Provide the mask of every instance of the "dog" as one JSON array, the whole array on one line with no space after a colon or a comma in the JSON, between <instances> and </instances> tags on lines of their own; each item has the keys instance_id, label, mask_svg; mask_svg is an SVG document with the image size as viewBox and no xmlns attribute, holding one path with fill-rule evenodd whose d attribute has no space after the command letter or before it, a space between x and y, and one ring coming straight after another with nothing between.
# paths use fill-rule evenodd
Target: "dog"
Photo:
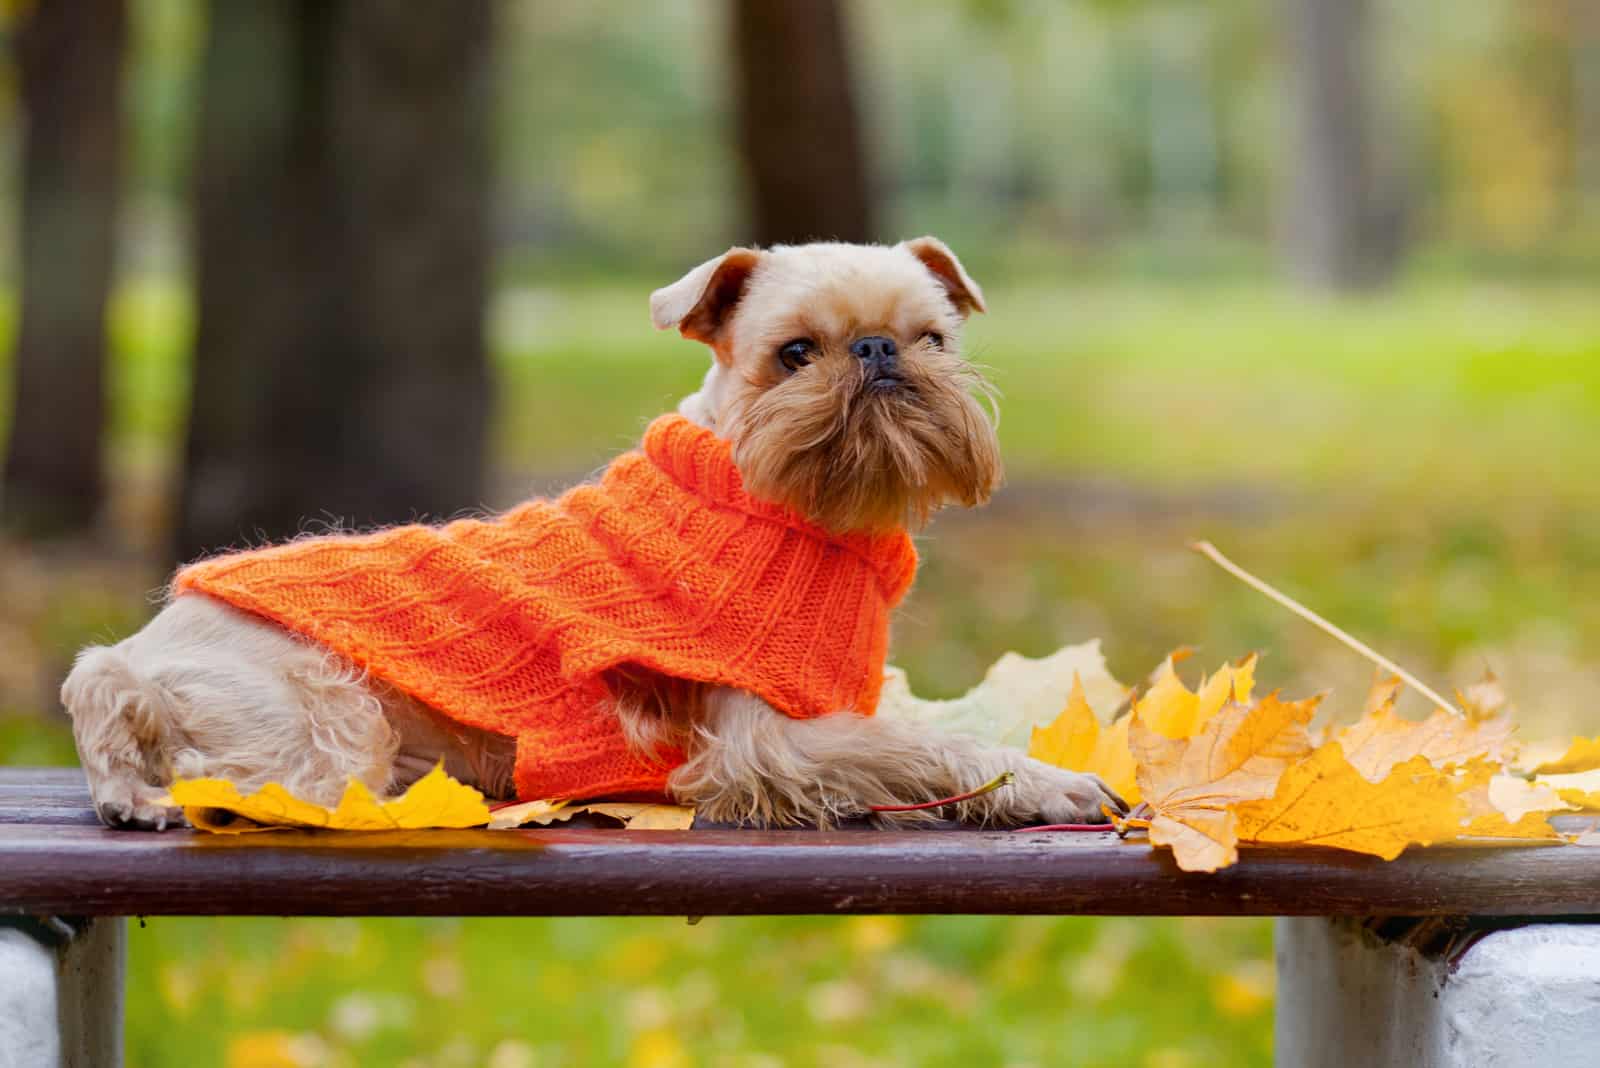
<instances>
[{"instance_id":1,"label":"dog","mask_svg":"<svg viewBox=\"0 0 1600 1068\"><path fill-rule=\"evenodd\" d=\"M910 584L916 558L908 537L944 505L982 505L1002 479L991 387L959 351L963 321L986 308L981 289L942 241L926 236L891 246L830 243L730 249L651 295L652 323L710 347L712 360L701 387L647 431L644 451L619 458L598 483L490 520L300 539L258 555L224 555L180 573L167 604L143 630L116 645L83 649L61 690L99 817L112 828L160 829L182 822L165 797L174 778L225 777L247 792L275 780L305 799L332 806L352 777L380 795L396 794L436 765L491 797L664 793L718 823L831 826L882 806L956 796L1011 771L1012 783L942 810L972 825L1097 822L1126 806L1097 776L1056 769L1011 750L871 715L882 676L888 610ZM604 543L570 542L581 563L527 563L524 572L590 575L534 623L480 595L459 592L510 525L532 522L529 553L567 544L574 514ZM532 727L503 727L522 705L481 696L540 671L569 689ZM336 580L315 574L289 585L310 608L288 610L261 599L284 587L281 569L250 588L238 575L334 552ZM552 772L567 717L583 721L583 759ZM641 592L598 595L614 569L639 571ZM472 655L498 675L462 683L461 662ZM928 810L871 816L912 824L941 816ZM539 650L558 633L582 648L548 656ZM539 587L518 588L513 600L534 607L547 603ZM391 628L378 638L362 636L371 616ZM569 665L581 659L602 665L587 675ZM643 560L662 537L670 547Z\"/></svg>"}]
</instances>

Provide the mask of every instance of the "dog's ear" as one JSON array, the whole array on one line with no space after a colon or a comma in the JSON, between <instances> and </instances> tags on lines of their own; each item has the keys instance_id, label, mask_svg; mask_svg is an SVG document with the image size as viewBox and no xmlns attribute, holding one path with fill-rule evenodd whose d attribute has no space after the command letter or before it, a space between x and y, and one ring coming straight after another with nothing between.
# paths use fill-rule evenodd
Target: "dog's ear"
<instances>
[{"instance_id":1,"label":"dog's ear","mask_svg":"<svg viewBox=\"0 0 1600 1068\"><path fill-rule=\"evenodd\" d=\"M986 308L981 289L969 275L953 252L940 240L931 236L926 236L904 242L900 245L923 263L945 289L961 317L967 317L972 311L985 312Z\"/></svg>"},{"instance_id":2,"label":"dog's ear","mask_svg":"<svg viewBox=\"0 0 1600 1068\"><path fill-rule=\"evenodd\" d=\"M699 265L676 282L655 291L650 300L652 321L659 330L676 326L684 337L711 344L742 294L748 277L760 261L761 253L751 248L733 247L722 255Z\"/></svg>"}]
</instances>

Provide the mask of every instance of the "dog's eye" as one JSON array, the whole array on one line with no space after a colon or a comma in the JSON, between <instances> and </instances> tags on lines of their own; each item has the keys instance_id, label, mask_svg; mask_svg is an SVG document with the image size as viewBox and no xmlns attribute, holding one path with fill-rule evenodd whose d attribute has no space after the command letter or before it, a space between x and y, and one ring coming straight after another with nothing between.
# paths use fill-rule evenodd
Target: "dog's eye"
<instances>
[{"instance_id":1,"label":"dog's eye","mask_svg":"<svg viewBox=\"0 0 1600 1068\"><path fill-rule=\"evenodd\" d=\"M814 343L808 339L796 339L784 344L778 351L778 357L783 366L791 373L798 371L809 363L815 351Z\"/></svg>"},{"instance_id":2,"label":"dog's eye","mask_svg":"<svg viewBox=\"0 0 1600 1068\"><path fill-rule=\"evenodd\" d=\"M930 348L941 349L944 347L944 337L941 333L929 331L922 336L922 340L926 342Z\"/></svg>"}]
</instances>

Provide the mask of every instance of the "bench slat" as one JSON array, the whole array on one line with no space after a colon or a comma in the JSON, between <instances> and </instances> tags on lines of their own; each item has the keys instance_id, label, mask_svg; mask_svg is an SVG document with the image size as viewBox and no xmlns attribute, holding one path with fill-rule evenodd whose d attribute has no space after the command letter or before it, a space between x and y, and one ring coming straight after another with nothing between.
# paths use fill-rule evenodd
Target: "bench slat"
<instances>
[{"instance_id":1,"label":"bench slat","mask_svg":"<svg viewBox=\"0 0 1600 1068\"><path fill-rule=\"evenodd\" d=\"M67 826L99 826L100 822L88 806L77 803L65 804L42 799L29 804L8 805L0 809L0 825L17 824L37 824Z\"/></svg>"},{"instance_id":2,"label":"bench slat","mask_svg":"<svg viewBox=\"0 0 1600 1068\"><path fill-rule=\"evenodd\" d=\"M0 791L15 787L36 786L59 787L75 787L86 790L86 781L83 769L76 767L0 767Z\"/></svg>"},{"instance_id":3,"label":"bench slat","mask_svg":"<svg viewBox=\"0 0 1600 1068\"><path fill-rule=\"evenodd\" d=\"M94 915L233 914L266 915L710 915L822 913L1003 913L1193 915L1600 915L1600 861L1590 849L1447 847L1411 851L1392 863L1336 851L1247 850L1239 865L1211 876L1180 873L1165 853L1106 834L1014 835L1001 832L636 832L558 828L517 831L446 831L325 834L285 831L223 838L182 831L157 835L77 826L0 825L0 912Z\"/></svg>"},{"instance_id":4,"label":"bench slat","mask_svg":"<svg viewBox=\"0 0 1600 1068\"><path fill-rule=\"evenodd\" d=\"M81 770L0 768L0 912L88 915L228 914L523 915L625 914L656 915L910 912L1279 915L1600 915L1600 851L1583 848L1453 846L1411 851L1392 863L1335 851L1247 849L1238 866L1211 876L1182 874L1166 854L1107 833L1015 835L971 830L790 832L702 829L686 832L634 832L566 826L510 832L458 831L328 834L286 831L219 838L183 830L159 834L106 831L95 822Z\"/></svg>"}]
</instances>

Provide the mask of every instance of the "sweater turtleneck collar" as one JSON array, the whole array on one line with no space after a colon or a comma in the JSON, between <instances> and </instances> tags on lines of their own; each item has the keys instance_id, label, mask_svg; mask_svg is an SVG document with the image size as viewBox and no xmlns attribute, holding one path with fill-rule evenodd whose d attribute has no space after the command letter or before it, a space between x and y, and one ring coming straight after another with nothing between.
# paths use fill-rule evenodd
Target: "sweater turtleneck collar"
<instances>
[{"instance_id":1,"label":"sweater turtleneck collar","mask_svg":"<svg viewBox=\"0 0 1600 1068\"><path fill-rule=\"evenodd\" d=\"M658 417L647 427L641 447L648 460L683 488L711 504L729 508L766 520L776 521L821 541L833 543L860 556L870 564L893 604L911 586L918 560L910 534L901 526L885 532L832 533L785 506L752 496L744 487L742 477L733 460L731 443L675 412Z\"/></svg>"}]
</instances>

